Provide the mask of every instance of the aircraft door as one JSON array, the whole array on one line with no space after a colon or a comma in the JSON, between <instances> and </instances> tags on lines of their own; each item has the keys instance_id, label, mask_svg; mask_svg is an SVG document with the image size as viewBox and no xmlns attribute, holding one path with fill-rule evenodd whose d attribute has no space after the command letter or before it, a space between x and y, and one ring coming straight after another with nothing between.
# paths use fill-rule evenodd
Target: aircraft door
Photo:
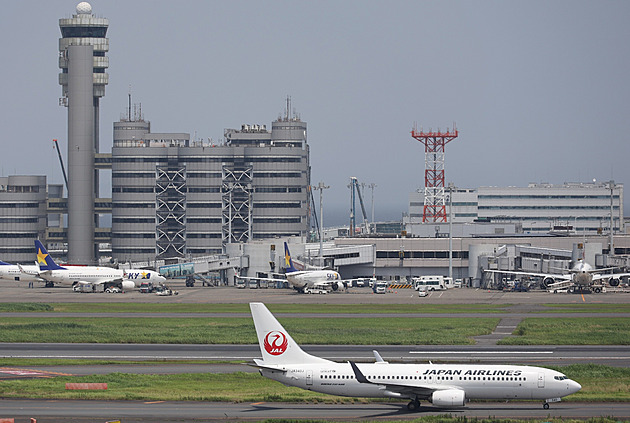
<instances>
[{"instance_id":1,"label":"aircraft door","mask_svg":"<svg viewBox=\"0 0 630 423\"><path fill-rule=\"evenodd\" d=\"M544 388L545 386L545 377L544 373L538 373L538 388Z\"/></svg>"},{"instance_id":2,"label":"aircraft door","mask_svg":"<svg viewBox=\"0 0 630 423\"><path fill-rule=\"evenodd\" d=\"M312 386L313 384L313 371L311 370L307 370L306 377L306 385L308 386Z\"/></svg>"}]
</instances>

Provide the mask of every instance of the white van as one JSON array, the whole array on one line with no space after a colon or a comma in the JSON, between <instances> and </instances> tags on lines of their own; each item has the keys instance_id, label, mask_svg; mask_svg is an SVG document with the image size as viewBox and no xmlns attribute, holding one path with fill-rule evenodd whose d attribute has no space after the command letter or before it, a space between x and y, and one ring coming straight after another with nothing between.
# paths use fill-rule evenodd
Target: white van
<instances>
[{"instance_id":1,"label":"white van","mask_svg":"<svg viewBox=\"0 0 630 423\"><path fill-rule=\"evenodd\" d=\"M431 291L442 290L446 290L447 288L445 281L445 279L450 279L439 275L431 275L429 276L422 276L418 278L413 278L414 289L419 291L422 290Z\"/></svg>"}]
</instances>

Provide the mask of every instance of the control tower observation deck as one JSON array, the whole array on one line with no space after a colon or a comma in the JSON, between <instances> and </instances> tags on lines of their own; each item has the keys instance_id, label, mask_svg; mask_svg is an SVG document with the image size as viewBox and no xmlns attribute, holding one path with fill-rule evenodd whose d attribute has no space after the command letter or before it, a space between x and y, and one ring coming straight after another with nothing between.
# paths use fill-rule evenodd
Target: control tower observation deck
<instances>
[{"instance_id":1,"label":"control tower observation deck","mask_svg":"<svg viewBox=\"0 0 630 423\"><path fill-rule=\"evenodd\" d=\"M62 36L59 40L59 66L61 70L58 83L62 86L62 97L59 104L68 108L68 261L77 264L94 264L98 256L98 246L94 240L94 230L98 223L98 217L94 211L94 200L98 197L99 177L94 165L94 155L99 152L99 101L105 94L105 86L108 82L108 59L105 55L109 48L109 42L106 36L108 25L108 19L94 17L90 3L82 2L76 6L76 13L70 18L63 18L58 21Z\"/></svg>"}]
</instances>

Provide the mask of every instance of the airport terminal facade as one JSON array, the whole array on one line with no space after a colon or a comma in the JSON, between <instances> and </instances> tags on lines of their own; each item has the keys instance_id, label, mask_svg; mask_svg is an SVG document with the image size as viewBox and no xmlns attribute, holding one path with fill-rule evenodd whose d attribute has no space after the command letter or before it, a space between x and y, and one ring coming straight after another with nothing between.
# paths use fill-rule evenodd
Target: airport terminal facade
<instances>
[{"instance_id":1,"label":"airport terminal facade","mask_svg":"<svg viewBox=\"0 0 630 423\"><path fill-rule=\"evenodd\" d=\"M309 229L309 198L310 176L309 147L306 140L307 126L299 118L287 115L272 123L271 132L263 125L242 125L240 130L226 129L224 142L218 145L189 140L189 134L171 133L150 133L150 123L141 119L121 121L114 124L114 143L112 151L112 256L120 260L136 261L220 254L227 243L246 243L252 240L279 237L306 237Z\"/></svg>"},{"instance_id":2,"label":"airport terminal facade","mask_svg":"<svg viewBox=\"0 0 630 423\"><path fill-rule=\"evenodd\" d=\"M537 234L550 232L557 230L583 234L595 234L608 233L611 226L611 214L614 233L624 232L623 185L612 182L606 182L550 184L546 183L531 183L524 187L480 187L476 189L455 189L453 193L452 210L453 222L464 223L481 222L508 223L517 224L523 233ZM415 192L409 195L409 214L406 222L407 226L422 223L423 193ZM448 211L450 202L445 205Z\"/></svg>"}]
</instances>

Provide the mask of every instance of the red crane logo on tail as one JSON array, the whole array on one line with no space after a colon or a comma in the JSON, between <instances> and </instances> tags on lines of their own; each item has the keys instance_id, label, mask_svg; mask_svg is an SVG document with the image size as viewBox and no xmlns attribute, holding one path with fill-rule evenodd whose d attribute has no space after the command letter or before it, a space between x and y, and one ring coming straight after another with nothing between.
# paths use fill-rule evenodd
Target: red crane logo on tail
<instances>
[{"instance_id":1,"label":"red crane logo on tail","mask_svg":"<svg viewBox=\"0 0 630 423\"><path fill-rule=\"evenodd\" d=\"M288 340L285 334L281 332L275 331L271 331L265 336L264 341L264 347L267 352L272 355L277 356L283 354L286 350L288 346Z\"/></svg>"}]
</instances>

